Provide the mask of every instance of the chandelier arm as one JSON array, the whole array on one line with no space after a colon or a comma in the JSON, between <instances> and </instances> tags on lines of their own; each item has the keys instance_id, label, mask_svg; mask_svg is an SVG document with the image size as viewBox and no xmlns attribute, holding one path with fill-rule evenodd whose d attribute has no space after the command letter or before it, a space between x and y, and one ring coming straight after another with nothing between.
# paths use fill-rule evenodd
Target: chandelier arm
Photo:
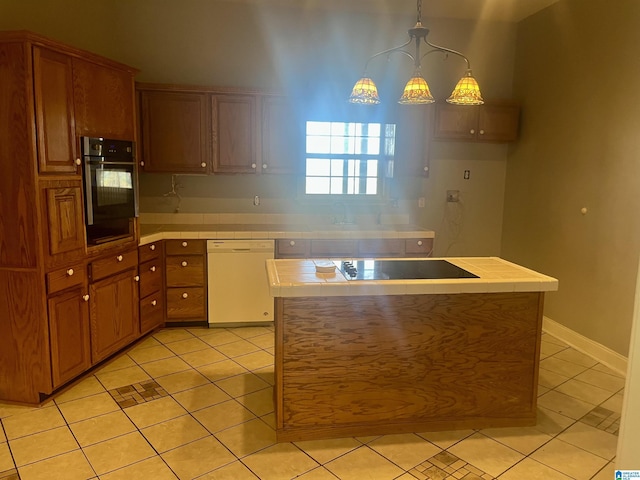
<instances>
[{"instance_id":1,"label":"chandelier arm","mask_svg":"<svg viewBox=\"0 0 640 480\"><path fill-rule=\"evenodd\" d=\"M465 55L458 51L437 45L431 43L425 38L424 40L426 44L435 49L427 52L420 58L424 58L427 55L434 52L449 53L457 55L465 60L467 66L467 70L471 69L469 61Z\"/></svg>"},{"instance_id":2,"label":"chandelier arm","mask_svg":"<svg viewBox=\"0 0 640 480\"><path fill-rule=\"evenodd\" d=\"M368 70L368 67L371 60L380 56L387 54L396 53L394 52L402 53L410 57L415 63L415 57L408 52L401 49L409 45L410 45L414 38L410 38L407 42L399 46L379 52L371 56L367 61L364 68L365 74Z\"/></svg>"}]
</instances>

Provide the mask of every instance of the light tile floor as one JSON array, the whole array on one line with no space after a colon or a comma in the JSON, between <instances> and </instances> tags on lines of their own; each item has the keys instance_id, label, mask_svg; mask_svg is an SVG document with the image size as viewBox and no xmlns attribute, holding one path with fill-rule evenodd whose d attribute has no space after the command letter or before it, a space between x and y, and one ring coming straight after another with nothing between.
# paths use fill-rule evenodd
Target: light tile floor
<instances>
[{"instance_id":1,"label":"light tile floor","mask_svg":"<svg viewBox=\"0 0 640 480\"><path fill-rule=\"evenodd\" d=\"M273 328L262 327L220 329L192 328L164 329L147 338L37 409L0 403L0 479L47 480L190 479L231 480L258 479L349 480L446 480L450 479L551 480L612 480L624 384L623 377L547 334L543 334L539 381L538 424L534 427L437 432L285 443L275 443L273 403Z\"/></svg>"}]
</instances>

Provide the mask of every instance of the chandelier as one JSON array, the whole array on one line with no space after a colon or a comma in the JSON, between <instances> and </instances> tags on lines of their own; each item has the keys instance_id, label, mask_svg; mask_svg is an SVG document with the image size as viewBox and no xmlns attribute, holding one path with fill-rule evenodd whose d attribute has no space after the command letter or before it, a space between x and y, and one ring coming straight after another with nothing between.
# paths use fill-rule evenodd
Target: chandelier
<instances>
[{"instance_id":1,"label":"chandelier","mask_svg":"<svg viewBox=\"0 0 640 480\"><path fill-rule=\"evenodd\" d=\"M460 52L430 43L427 39L429 29L423 27L421 22L422 12L422 0L417 0L417 22L415 26L408 30L409 40L404 44L375 54L367 60L362 78L358 80L353 88L349 101L355 104L372 105L380 103L376 85L366 72L371 60L380 56L401 53L411 58L414 62L414 73L405 86L404 91L397 103L409 105L429 104L435 102L428 85L421 72L421 62L423 58L432 53L454 54L465 60L467 69L465 73L456 86L451 95L446 101L451 104L462 105L480 105L484 103L478 84L472 74L469 60ZM432 49L421 55L420 49L422 41ZM415 54L403 49L411 44L415 43Z\"/></svg>"}]
</instances>

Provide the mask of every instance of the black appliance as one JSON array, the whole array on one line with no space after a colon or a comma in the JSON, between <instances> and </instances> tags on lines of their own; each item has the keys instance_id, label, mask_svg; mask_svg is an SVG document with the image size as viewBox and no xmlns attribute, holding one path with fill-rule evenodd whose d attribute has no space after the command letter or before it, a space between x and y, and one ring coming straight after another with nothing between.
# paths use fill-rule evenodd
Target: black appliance
<instances>
[{"instance_id":1,"label":"black appliance","mask_svg":"<svg viewBox=\"0 0 640 480\"><path fill-rule=\"evenodd\" d=\"M338 268L348 280L390 280L413 279L442 279L465 278L479 278L479 277L445 260L436 259L414 260L387 260L367 259L365 260L339 261L334 262Z\"/></svg>"},{"instance_id":2,"label":"black appliance","mask_svg":"<svg viewBox=\"0 0 640 480\"><path fill-rule=\"evenodd\" d=\"M137 183L137 176L134 141L113 140L99 137L82 137L83 176L85 188L85 216L89 243L100 243L113 237L124 236L129 232L129 220L138 216Z\"/></svg>"}]
</instances>

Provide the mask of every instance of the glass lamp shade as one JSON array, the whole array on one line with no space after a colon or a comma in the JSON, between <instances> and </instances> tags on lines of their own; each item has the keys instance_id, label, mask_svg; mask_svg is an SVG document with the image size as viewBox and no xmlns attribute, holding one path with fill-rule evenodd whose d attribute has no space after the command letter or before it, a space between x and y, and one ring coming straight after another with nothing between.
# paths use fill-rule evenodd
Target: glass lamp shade
<instances>
[{"instance_id":1,"label":"glass lamp shade","mask_svg":"<svg viewBox=\"0 0 640 480\"><path fill-rule=\"evenodd\" d=\"M459 105L480 105L484 103L478 84L472 74L471 70L467 70L464 76L460 79L450 97L446 101L449 103Z\"/></svg>"},{"instance_id":2,"label":"glass lamp shade","mask_svg":"<svg viewBox=\"0 0 640 480\"><path fill-rule=\"evenodd\" d=\"M380 101L376 85L370 77L364 77L357 81L353 88L349 101L351 103L369 105L379 104Z\"/></svg>"},{"instance_id":3,"label":"glass lamp shade","mask_svg":"<svg viewBox=\"0 0 640 480\"><path fill-rule=\"evenodd\" d=\"M435 101L430 91L428 84L419 71L416 71L411 79L407 82L402 95L398 102L400 104L410 105L427 104L433 103Z\"/></svg>"}]
</instances>

